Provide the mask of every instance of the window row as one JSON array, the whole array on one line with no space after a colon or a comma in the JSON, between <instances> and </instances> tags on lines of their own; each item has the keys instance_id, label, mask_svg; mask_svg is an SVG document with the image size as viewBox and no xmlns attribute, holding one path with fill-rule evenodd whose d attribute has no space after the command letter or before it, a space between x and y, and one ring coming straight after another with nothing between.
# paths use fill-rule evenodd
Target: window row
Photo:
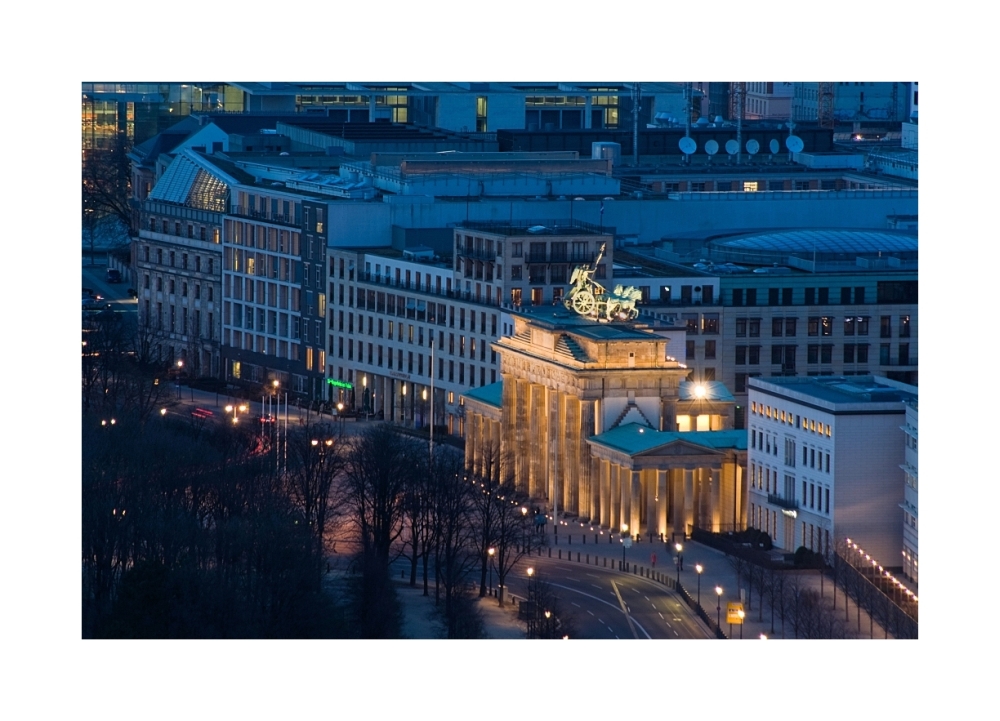
<instances>
[{"instance_id":1,"label":"window row","mask_svg":"<svg viewBox=\"0 0 1000 721\"><path fill-rule=\"evenodd\" d=\"M186 307L158 302L154 304L149 300L144 300L140 323L166 332L184 335L190 335L207 340L216 340L214 317L213 311L204 313L199 309L190 309Z\"/></svg>"},{"instance_id":2,"label":"window row","mask_svg":"<svg viewBox=\"0 0 1000 721\"><path fill-rule=\"evenodd\" d=\"M245 306L239 303L231 303L227 301L224 305L223 312L223 322L225 326L256 331L284 338L296 340L300 339L301 327L302 322L299 316L268 310L258 307Z\"/></svg>"},{"instance_id":3,"label":"window row","mask_svg":"<svg viewBox=\"0 0 1000 721\"><path fill-rule=\"evenodd\" d=\"M143 290L154 290L158 292L165 292L171 295L176 295L179 288L181 299L202 300L202 285L198 283L189 283L183 280L179 281L172 277L164 278L158 275L151 279L150 273L143 273ZM206 285L205 299L209 302L214 302L214 285Z\"/></svg>"},{"instance_id":4,"label":"window row","mask_svg":"<svg viewBox=\"0 0 1000 721\"><path fill-rule=\"evenodd\" d=\"M203 259L201 255L171 250L166 252L161 248L151 249L149 245L142 245L143 262L160 265L169 265L169 267L178 267L182 270L192 270L196 272L204 272L211 275L215 272L214 257L208 257Z\"/></svg>"},{"instance_id":5,"label":"window row","mask_svg":"<svg viewBox=\"0 0 1000 721\"><path fill-rule=\"evenodd\" d=\"M203 241L210 241L216 244L220 243L220 229L216 227L211 227L201 224L194 224L190 222L184 222L153 217L149 217L148 222L149 231L189 238L197 238Z\"/></svg>"},{"instance_id":6,"label":"window row","mask_svg":"<svg viewBox=\"0 0 1000 721\"><path fill-rule=\"evenodd\" d=\"M433 373L431 355L418 352L410 351L341 337L336 339L336 357L365 364L375 367L428 377ZM496 382L496 369L444 358L435 358L436 376L438 380L473 386L484 385ZM330 338L330 355L334 354L334 339ZM479 380L477 385L477 367Z\"/></svg>"},{"instance_id":7,"label":"window row","mask_svg":"<svg viewBox=\"0 0 1000 721\"><path fill-rule=\"evenodd\" d=\"M301 291L298 287L234 276L226 274L223 279L223 297L229 299L299 312L302 310L301 303ZM320 294L322 300L321 304L325 304L325 294Z\"/></svg>"},{"instance_id":8,"label":"window row","mask_svg":"<svg viewBox=\"0 0 1000 721\"><path fill-rule=\"evenodd\" d=\"M477 323L479 333L486 334L488 327L490 336L496 337L497 333L498 314L486 312L427 301L419 298L354 287L343 284L330 284L331 298L336 294L339 306L371 311L375 313L410 319L465 330L476 331Z\"/></svg>"}]
</instances>

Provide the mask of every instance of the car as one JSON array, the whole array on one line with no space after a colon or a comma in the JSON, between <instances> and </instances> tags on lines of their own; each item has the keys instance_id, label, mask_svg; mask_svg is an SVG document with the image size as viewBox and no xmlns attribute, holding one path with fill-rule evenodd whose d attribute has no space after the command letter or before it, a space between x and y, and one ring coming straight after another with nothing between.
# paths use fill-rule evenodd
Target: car
<instances>
[{"instance_id":1,"label":"car","mask_svg":"<svg viewBox=\"0 0 1000 721\"><path fill-rule=\"evenodd\" d=\"M118 269L112 268L108 268L106 272L107 276L107 281L110 283L118 283L122 282L122 278L121 273Z\"/></svg>"}]
</instances>

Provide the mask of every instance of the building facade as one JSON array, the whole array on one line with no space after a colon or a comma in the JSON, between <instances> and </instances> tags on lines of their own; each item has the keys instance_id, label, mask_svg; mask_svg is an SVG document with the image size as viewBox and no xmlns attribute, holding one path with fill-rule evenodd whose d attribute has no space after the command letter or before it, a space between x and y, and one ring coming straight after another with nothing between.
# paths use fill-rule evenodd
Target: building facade
<instances>
[{"instance_id":1,"label":"building facade","mask_svg":"<svg viewBox=\"0 0 1000 721\"><path fill-rule=\"evenodd\" d=\"M918 569L918 406L916 399L906 401L905 423L902 427L905 437L904 461L902 465L905 483L902 507L903 513L903 537L902 564L904 577L915 583L919 582Z\"/></svg>"},{"instance_id":2,"label":"building facade","mask_svg":"<svg viewBox=\"0 0 1000 721\"><path fill-rule=\"evenodd\" d=\"M917 388L874 378L837 376L818 378L755 378L750 381L749 448L748 454L749 490L748 525L769 533L776 547L792 552L801 546L830 557L838 543L849 537L879 559L900 558L903 546L903 525L899 510L905 498L899 470L904 461L904 444L900 424L905 418L904 401L915 400Z\"/></svg>"}]
</instances>

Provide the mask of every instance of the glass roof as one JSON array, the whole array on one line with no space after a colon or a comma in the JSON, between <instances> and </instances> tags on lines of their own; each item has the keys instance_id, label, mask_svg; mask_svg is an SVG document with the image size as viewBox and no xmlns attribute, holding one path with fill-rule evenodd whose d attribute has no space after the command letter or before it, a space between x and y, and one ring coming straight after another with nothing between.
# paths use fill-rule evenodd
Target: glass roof
<instances>
[{"instance_id":1,"label":"glass roof","mask_svg":"<svg viewBox=\"0 0 1000 721\"><path fill-rule=\"evenodd\" d=\"M829 230L798 230L758 234L713 242L715 246L736 249L762 251L774 251L788 253L814 252L828 254L867 254L879 252L892 253L916 252L918 248L918 239L915 235L877 231Z\"/></svg>"}]
</instances>

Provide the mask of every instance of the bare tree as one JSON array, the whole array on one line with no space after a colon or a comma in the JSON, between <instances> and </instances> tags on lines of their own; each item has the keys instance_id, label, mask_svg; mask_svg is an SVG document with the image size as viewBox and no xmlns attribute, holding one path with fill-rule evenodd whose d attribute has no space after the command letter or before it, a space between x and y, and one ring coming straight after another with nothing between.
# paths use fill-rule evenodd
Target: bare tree
<instances>
[{"instance_id":1,"label":"bare tree","mask_svg":"<svg viewBox=\"0 0 1000 721\"><path fill-rule=\"evenodd\" d=\"M476 548L480 561L479 596L484 597L487 593L487 576L491 559L489 553L490 548L495 548L497 532L497 525L504 504L497 501L498 496L510 496L514 484L513 465L509 460L501 457L499 443L489 443L482 448L481 462L477 470L466 469L466 478L473 488L472 501L478 532L476 540Z\"/></svg>"},{"instance_id":2,"label":"bare tree","mask_svg":"<svg viewBox=\"0 0 1000 721\"><path fill-rule=\"evenodd\" d=\"M390 555L402 532L405 490L413 473L420 472L422 455L420 446L389 424L377 424L368 428L353 439L345 455L344 498L351 522L355 525L360 541L361 585L358 600L358 607L361 636L365 638L387 638L398 634L398 629L391 627L390 620L394 615L391 609L394 597L389 580Z\"/></svg>"}]
</instances>

